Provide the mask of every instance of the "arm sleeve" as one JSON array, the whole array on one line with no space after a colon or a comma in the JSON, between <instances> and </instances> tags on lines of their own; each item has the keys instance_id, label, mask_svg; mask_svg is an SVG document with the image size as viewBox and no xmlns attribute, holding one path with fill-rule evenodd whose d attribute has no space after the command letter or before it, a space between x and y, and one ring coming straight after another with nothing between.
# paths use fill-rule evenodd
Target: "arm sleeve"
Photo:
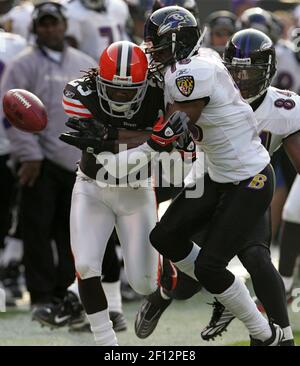
<instances>
[{"instance_id":1,"label":"arm sleeve","mask_svg":"<svg viewBox=\"0 0 300 366\"><path fill-rule=\"evenodd\" d=\"M4 124L10 126L7 130L7 135L11 143L11 152L20 162L38 160L42 160L44 156L38 140L38 136L31 133L23 132L13 127L9 124L7 124L5 118L2 107L1 108L1 117ZM32 86L28 80L29 77L33 77L26 66L20 62L14 62L5 71L2 78L1 87L1 95L3 96L8 90L16 88L21 89L26 89L33 92ZM28 62L28 59L23 61Z\"/></svg>"},{"instance_id":2,"label":"arm sleeve","mask_svg":"<svg viewBox=\"0 0 300 366\"><path fill-rule=\"evenodd\" d=\"M159 153L153 150L147 143L143 143L143 144L131 149L122 151L117 154L106 152L101 153L95 156L98 164L102 164L108 172L110 174L120 179L128 175L129 169L130 170L139 164L139 167L148 165L149 162L158 157Z\"/></svg>"},{"instance_id":3,"label":"arm sleeve","mask_svg":"<svg viewBox=\"0 0 300 366\"><path fill-rule=\"evenodd\" d=\"M74 87L70 84L68 83L65 87L63 94L63 98L62 103L65 113L70 117L79 118L91 118L93 117L91 112L86 108L76 96L76 95L74 91ZM71 98L71 95L75 95L73 96Z\"/></svg>"}]
</instances>

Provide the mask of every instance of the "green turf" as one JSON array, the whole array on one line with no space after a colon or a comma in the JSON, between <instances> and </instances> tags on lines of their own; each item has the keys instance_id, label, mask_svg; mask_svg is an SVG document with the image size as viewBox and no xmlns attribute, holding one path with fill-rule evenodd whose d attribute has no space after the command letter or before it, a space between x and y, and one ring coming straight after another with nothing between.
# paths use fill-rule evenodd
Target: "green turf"
<instances>
[{"instance_id":1,"label":"green turf","mask_svg":"<svg viewBox=\"0 0 300 366\"><path fill-rule=\"evenodd\" d=\"M179 301L172 303L169 309L163 315L154 333L148 338L143 340L139 339L135 336L133 326L136 312L139 307L138 302L124 304L124 313L127 319L128 325L128 330L117 334L120 346L132 346L136 345L155 346L216 346L233 345L238 346L249 345L249 337L245 327L238 320L234 320L230 325L228 331L221 337L217 337L215 341L205 342L200 337L200 332L203 327L208 324L211 314L211 306L205 304L213 300L204 293L197 295L188 301ZM51 331L47 328L41 328L39 324L31 321L31 314L27 309L9 310L5 313L0 313L0 346L22 345L51 346L94 346L93 336L89 333L72 334L65 328ZM294 314L290 309L289 313L296 337L297 344L300 345L300 312Z\"/></svg>"}]
</instances>

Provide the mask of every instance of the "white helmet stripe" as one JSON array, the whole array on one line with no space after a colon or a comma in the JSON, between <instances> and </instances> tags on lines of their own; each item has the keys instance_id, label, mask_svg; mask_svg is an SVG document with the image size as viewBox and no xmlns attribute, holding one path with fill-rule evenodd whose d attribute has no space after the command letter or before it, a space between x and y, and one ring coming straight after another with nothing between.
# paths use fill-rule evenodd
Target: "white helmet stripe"
<instances>
[{"instance_id":1,"label":"white helmet stripe","mask_svg":"<svg viewBox=\"0 0 300 366\"><path fill-rule=\"evenodd\" d=\"M128 42L124 42L122 45L121 55L120 68L120 77L126 77L130 75L127 75L127 65L130 60L128 60L129 56L129 44Z\"/></svg>"}]
</instances>

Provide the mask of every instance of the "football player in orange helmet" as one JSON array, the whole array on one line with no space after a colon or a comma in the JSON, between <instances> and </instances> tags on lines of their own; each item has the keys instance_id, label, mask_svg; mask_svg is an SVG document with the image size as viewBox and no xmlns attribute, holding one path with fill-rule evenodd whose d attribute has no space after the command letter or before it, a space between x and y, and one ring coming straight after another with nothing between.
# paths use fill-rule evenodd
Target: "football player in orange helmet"
<instances>
[{"instance_id":1,"label":"football player in orange helmet","mask_svg":"<svg viewBox=\"0 0 300 366\"><path fill-rule=\"evenodd\" d=\"M152 294L157 288L158 252L150 245L149 236L157 221L155 193L151 184L144 185L138 181L131 183L129 175L113 177L108 165L100 165L95 154L111 152L119 158L119 144L127 144L128 152L136 150L130 149L149 141L146 149L153 151L149 146L159 149L174 142L183 132L181 117L176 115L163 123L161 118L164 108L162 89L149 85L147 80L148 70L147 59L141 48L128 41L122 41L111 44L101 55L98 70L90 70L85 77L69 82L64 89L63 104L65 111L70 118L66 125L76 130L61 135L62 140L81 149L82 155L73 192L70 222L71 226L71 243L77 273L80 297L87 314L97 345L117 345L117 340L109 318L106 299L101 283L102 265L103 257L108 240L115 226L121 244L125 268L129 282L135 291L144 295ZM150 183L151 179L147 163L141 167L141 176L147 169L147 174L143 182ZM153 125L158 121L156 128L152 131ZM101 174L105 181L99 181Z\"/></svg>"}]
</instances>

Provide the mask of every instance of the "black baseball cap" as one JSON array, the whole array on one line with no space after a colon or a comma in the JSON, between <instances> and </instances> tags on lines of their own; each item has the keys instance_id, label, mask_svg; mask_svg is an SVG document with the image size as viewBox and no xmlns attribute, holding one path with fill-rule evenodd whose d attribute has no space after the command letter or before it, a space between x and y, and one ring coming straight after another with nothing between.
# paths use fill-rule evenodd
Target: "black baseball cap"
<instances>
[{"instance_id":1,"label":"black baseball cap","mask_svg":"<svg viewBox=\"0 0 300 366\"><path fill-rule=\"evenodd\" d=\"M43 18L47 16L51 16L59 21L66 21L66 18L64 14L64 8L61 4L53 2L46 2L40 4L35 7L33 14L33 20L35 23L39 23L42 19Z\"/></svg>"}]
</instances>

